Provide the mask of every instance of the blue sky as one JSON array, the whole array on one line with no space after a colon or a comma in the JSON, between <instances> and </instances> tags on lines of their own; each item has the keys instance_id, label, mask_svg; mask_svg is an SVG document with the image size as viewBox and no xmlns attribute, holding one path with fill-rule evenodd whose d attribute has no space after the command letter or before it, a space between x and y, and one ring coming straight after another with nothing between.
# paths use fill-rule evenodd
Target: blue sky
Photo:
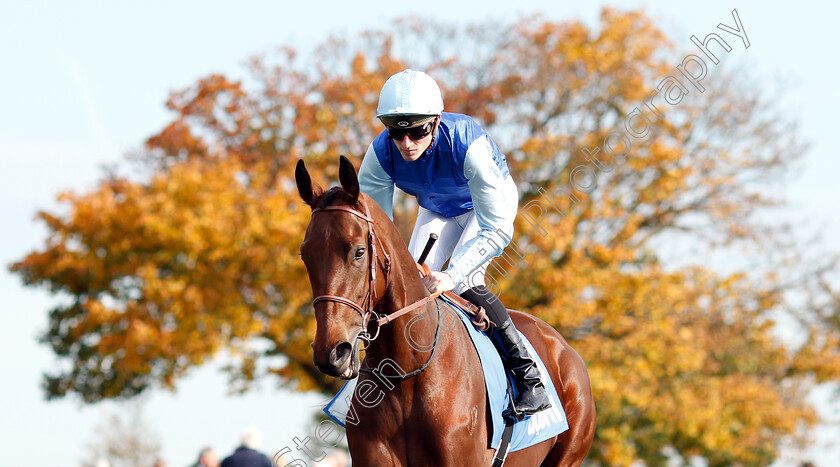
<instances>
[{"instance_id":1,"label":"blue sky","mask_svg":"<svg viewBox=\"0 0 840 467\"><path fill-rule=\"evenodd\" d=\"M0 222L3 226L0 261L5 266L42 244L46 230L32 220L37 209L55 209L55 196L63 190L90 190L102 174L101 165L117 163L172 117L163 106L169 92L189 86L199 78L215 72L243 78L245 59L280 45L311 46L331 32L351 32L383 25L395 17L422 13L456 22L511 18L539 12L552 19L580 18L593 23L601 5L555 1L479 2L315 2L202 2L0 1ZM752 44L746 51L736 37L727 59L752 70L761 83L782 77L787 88L780 105L800 121L802 134L813 143L798 179L777 188L794 206L785 215L808 230L824 230L826 244L836 253L840 247L833 239L840 238L840 192L834 179L840 164L832 143L840 95L834 83L839 66L828 53L839 7L812 1L788 2L783 6L758 1L657 2L621 1L608 4L622 8L644 7L670 35L677 47L674 60L693 50L689 35L704 37L720 23L732 24L731 10L736 7ZM5 301L0 312L0 400L3 408L0 417L0 466L39 466L78 465L93 429L111 403L88 407L72 399L46 403L40 388L41 374L57 364L48 350L36 343L36 336L45 328L47 311L55 300L42 290L26 289L4 268L0 269L0 293ZM163 441L163 453L170 466L188 465L203 445L212 445L225 455L235 447L240 430L254 424L264 431L266 451L275 452L305 433L304 424L322 397L279 391L269 379L258 390L241 397L226 397L226 381L215 366L199 369L179 384L177 394L153 392L146 405L146 416ZM819 465L840 465L840 447L827 441L840 438L840 427L822 428L815 451ZM713 68L703 84L714 86Z\"/></svg>"}]
</instances>

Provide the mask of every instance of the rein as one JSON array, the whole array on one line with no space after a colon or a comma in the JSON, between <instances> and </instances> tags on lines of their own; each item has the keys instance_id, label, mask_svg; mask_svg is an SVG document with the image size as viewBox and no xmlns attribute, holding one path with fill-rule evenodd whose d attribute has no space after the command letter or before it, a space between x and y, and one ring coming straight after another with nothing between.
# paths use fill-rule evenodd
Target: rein
<instances>
[{"instance_id":1,"label":"rein","mask_svg":"<svg viewBox=\"0 0 840 467\"><path fill-rule=\"evenodd\" d=\"M480 331L485 331L494 325L488 318L484 309L469 302L451 291L443 291L441 292L436 292L422 299L396 311L390 314L383 316L377 320L377 324L381 326L390 322L397 318L434 300L438 297L442 295L462 309L468 312L470 319ZM430 267L425 263L416 265L423 276L430 274Z\"/></svg>"},{"instance_id":2,"label":"rein","mask_svg":"<svg viewBox=\"0 0 840 467\"><path fill-rule=\"evenodd\" d=\"M403 375L386 375L382 373L376 373L375 371L368 368L360 368L359 371L379 376L390 379L401 381L414 377L427 369L434 357L437 347L438 340L440 332L440 306L439 302L436 302L437 322L436 330L431 353L427 361L422 366L411 372Z\"/></svg>"},{"instance_id":3,"label":"rein","mask_svg":"<svg viewBox=\"0 0 840 467\"><path fill-rule=\"evenodd\" d=\"M331 301L351 307L363 318L362 326L365 334L370 315L377 315L376 323L378 327L387 324L397 318L423 306L435 300L443 292L436 292L394 312L381 317L373 311L375 296L376 266L377 262L376 243L380 245L385 256L385 268L386 289L390 275L390 256L385 251L384 245L375 233L373 220L366 202L363 199L362 203L366 212L361 212L348 206L330 206L313 209L312 214L325 211L339 211L351 214L365 221L369 225L368 240L368 245L370 256L369 287L362 304L366 304L366 308L345 297L325 294L314 297L313 306L322 301ZM424 275L430 274L430 270L427 264L418 265L418 269ZM361 338L371 341L375 339L379 333L377 328L377 334L372 338L368 336ZM458 297L453 294L447 294Z\"/></svg>"},{"instance_id":4,"label":"rein","mask_svg":"<svg viewBox=\"0 0 840 467\"><path fill-rule=\"evenodd\" d=\"M312 214L324 211L340 211L349 213L367 222L369 227L368 238L368 245L371 258L370 262L369 287L363 302L367 304L366 309L349 299L334 295L320 295L313 300L313 306L322 301L330 301L346 305L357 311L363 319L363 339L371 341L378 337L379 330L372 339L367 333L366 328L371 315L377 315L376 325L380 327L400 317L433 301L441 295L468 311L476 318L471 320L483 331L487 330L491 325L483 308L477 307L450 291L437 292L423 298L396 311L381 317L373 311L375 295L376 267L377 260L376 243L380 245L385 256L385 268L386 289L389 281L391 260L380 239L375 235L374 222L370 214L367 204L363 199L364 213L347 206L330 206L313 209ZM423 276L430 274L430 269L426 263L416 266Z\"/></svg>"},{"instance_id":5,"label":"rein","mask_svg":"<svg viewBox=\"0 0 840 467\"><path fill-rule=\"evenodd\" d=\"M475 318L471 320L483 331L490 328L491 322L487 318L484 309L473 305L450 291L434 293L391 313L381 317L373 310L375 303L376 274L377 260L376 244L378 243L385 257L384 265L386 289L390 278L391 264L390 255L385 251L384 244L375 233L373 220L366 202L362 200L365 213L361 212L348 206L330 206L313 209L311 214L327 211L337 211L349 213L368 223L368 250L370 255L369 286L361 306L350 299L341 296L325 294L314 297L313 306L321 302L333 302L348 306L356 311L362 318L362 329L358 338L369 343L376 339L382 326L412 311L422 307L436 300L439 296L443 295L466 310L471 310ZM440 304L436 301L437 325L431 354L427 362L417 369L404 375L381 375L385 378L403 380L413 377L425 370L430 364L435 354L440 332ZM367 328L371 315L376 316L377 332L372 338ZM418 271L425 276L431 272L428 264L417 264ZM360 368L359 371L373 373L371 369Z\"/></svg>"},{"instance_id":6,"label":"rein","mask_svg":"<svg viewBox=\"0 0 840 467\"><path fill-rule=\"evenodd\" d=\"M332 211L346 212L359 218L368 224L368 247L370 256L369 287L361 305L350 299L341 296L325 294L314 297L313 306L321 302L333 302L348 306L356 311L362 318L362 329L358 337L369 344L378 337L381 326L390 322L398 317L423 306L435 300L441 293L435 293L381 318L373 309L375 304L376 272L378 256L375 248L378 243L385 257L384 265L386 289L390 278L391 263L390 256L385 250L383 243L375 233L374 222L366 202L363 199L364 213L347 206L330 206L317 208L312 210L313 217L317 212ZM436 351L440 333L440 304L436 302L437 324L431 354L426 362L416 370L403 375L380 375L386 378L401 381L415 376L426 370L433 360ZM375 335L371 337L367 329L369 320L372 315L376 316L377 330ZM417 265L421 272L429 273L429 268L425 265ZM368 368L360 368L359 372L375 373Z\"/></svg>"}]
</instances>

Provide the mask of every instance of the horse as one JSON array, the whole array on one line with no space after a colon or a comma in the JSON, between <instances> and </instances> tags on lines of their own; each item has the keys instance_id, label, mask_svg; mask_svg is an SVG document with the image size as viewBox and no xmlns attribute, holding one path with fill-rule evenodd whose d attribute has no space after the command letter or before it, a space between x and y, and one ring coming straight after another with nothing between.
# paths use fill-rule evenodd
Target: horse
<instances>
[{"instance_id":1,"label":"horse","mask_svg":"<svg viewBox=\"0 0 840 467\"><path fill-rule=\"evenodd\" d=\"M346 424L347 443L355 466L490 466L496 450L488 447L491 423L481 365L464 325L448 327L441 319L440 305L423 286L416 264L394 224L376 203L360 191L356 170L348 159L341 155L339 171L340 186L327 191L313 181L302 160L298 161L294 175L300 196L313 211L300 250L312 287L316 330L312 345L314 365L324 374L344 379L359 378L353 404L357 423ZM532 315L513 310L509 312L517 328L526 335L544 362L566 412L569 429L562 434L525 449L507 454L506 466L579 466L591 447L595 429L595 407L588 374L583 360L554 328ZM365 358L362 364L360 354L364 343ZM404 316L391 320L397 310Z\"/></svg>"}]
</instances>

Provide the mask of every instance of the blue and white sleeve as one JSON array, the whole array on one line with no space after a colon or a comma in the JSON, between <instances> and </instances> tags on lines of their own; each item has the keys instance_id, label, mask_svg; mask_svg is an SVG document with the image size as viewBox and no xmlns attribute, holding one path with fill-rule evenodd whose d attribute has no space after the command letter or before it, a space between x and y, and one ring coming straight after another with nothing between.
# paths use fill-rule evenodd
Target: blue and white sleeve
<instances>
[{"instance_id":1,"label":"blue and white sleeve","mask_svg":"<svg viewBox=\"0 0 840 467\"><path fill-rule=\"evenodd\" d=\"M394 181L385 171L381 166L372 143L368 149L362 161L358 175L358 179L361 191L371 197L385 212L392 221L393 219L393 207Z\"/></svg>"},{"instance_id":2,"label":"blue and white sleeve","mask_svg":"<svg viewBox=\"0 0 840 467\"><path fill-rule=\"evenodd\" d=\"M518 193L512 180L505 179L493 159L491 145L486 135L475 140L467 150L464 166L464 174L467 180L480 230L475 238L465 243L459 250L454 253L446 272L457 285L463 282L485 263L500 255L511 240L514 228L513 224L518 208Z\"/></svg>"}]
</instances>

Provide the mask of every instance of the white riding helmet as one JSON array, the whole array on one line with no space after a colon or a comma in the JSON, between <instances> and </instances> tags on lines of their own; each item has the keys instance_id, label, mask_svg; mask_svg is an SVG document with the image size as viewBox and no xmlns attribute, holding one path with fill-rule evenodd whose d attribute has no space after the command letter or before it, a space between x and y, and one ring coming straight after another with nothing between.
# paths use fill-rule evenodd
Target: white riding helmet
<instances>
[{"instance_id":1,"label":"white riding helmet","mask_svg":"<svg viewBox=\"0 0 840 467\"><path fill-rule=\"evenodd\" d=\"M394 120L387 117L410 116L429 116L440 115L443 110L443 101L440 89L435 80L423 72L407 69L391 76L384 84L380 94L376 117L382 119L387 124L386 120Z\"/></svg>"}]
</instances>

